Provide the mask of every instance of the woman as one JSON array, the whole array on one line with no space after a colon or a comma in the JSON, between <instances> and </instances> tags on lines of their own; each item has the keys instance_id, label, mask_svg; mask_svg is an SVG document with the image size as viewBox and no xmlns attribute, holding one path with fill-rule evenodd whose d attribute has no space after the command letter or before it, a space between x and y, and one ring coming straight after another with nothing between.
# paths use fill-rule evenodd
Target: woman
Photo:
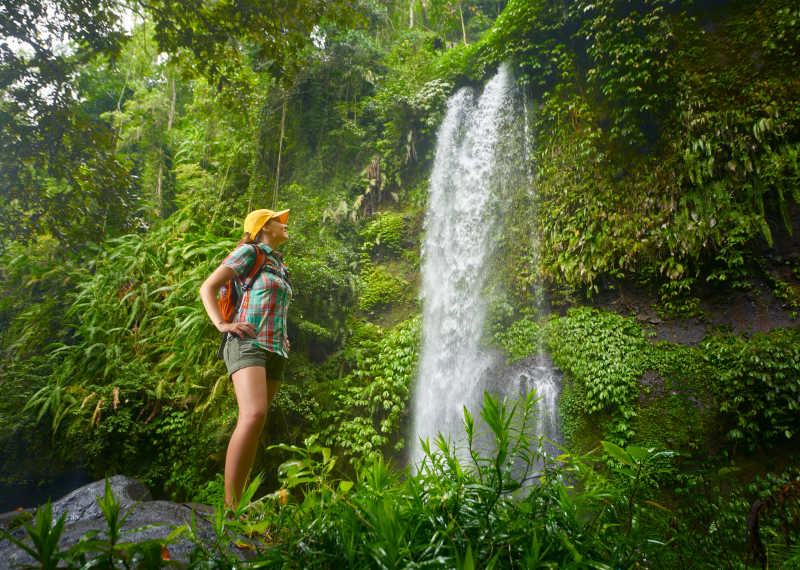
<instances>
[{"instance_id":1,"label":"woman","mask_svg":"<svg viewBox=\"0 0 800 570\"><path fill-rule=\"evenodd\" d=\"M259 439L270 403L282 379L289 352L286 324L286 315L292 292L287 270L277 247L289 239L287 225L289 210L278 212L262 209L249 213L244 223L245 237L239 245L201 285L200 294L206 312L218 330L227 335L223 356L233 384L239 411L237 423L228 445L225 467L225 502L232 507L237 504L255 457ZM221 287L233 278L241 291L241 284L247 277L258 257L256 248L260 248L264 261L262 268L252 279L252 287L241 293L240 302L230 323L225 321L217 301L217 295Z\"/></svg>"}]
</instances>

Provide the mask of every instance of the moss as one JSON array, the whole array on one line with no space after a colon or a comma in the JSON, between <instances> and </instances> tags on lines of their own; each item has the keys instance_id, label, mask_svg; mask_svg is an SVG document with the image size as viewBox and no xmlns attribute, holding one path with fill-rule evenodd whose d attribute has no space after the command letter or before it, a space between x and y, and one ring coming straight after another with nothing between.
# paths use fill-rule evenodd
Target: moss
<instances>
[{"instance_id":1,"label":"moss","mask_svg":"<svg viewBox=\"0 0 800 570\"><path fill-rule=\"evenodd\" d=\"M31 510L26 510L15 516L9 522L7 530L10 532L18 528L21 528L24 524L32 522L34 518L35 512Z\"/></svg>"},{"instance_id":2,"label":"moss","mask_svg":"<svg viewBox=\"0 0 800 570\"><path fill-rule=\"evenodd\" d=\"M706 450L716 434L713 412L703 410L691 392L671 389L665 393L646 402L637 407L637 414L634 428L637 434L637 440L645 445L691 452Z\"/></svg>"},{"instance_id":3,"label":"moss","mask_svg":"<svg viewBox=\"0 0 800 570\"><path fill-rule=\"evenodd\" d=\"M407 300L408 282L393 275L382 265L374 265L370 263L363 267L361 273L362 291L359 301L359 308L368 311L376 307Z\"/></svg>"},{"instance_id":4,"label":"moss","mask_svg":"<svg viewBox=\"0 0 800 570\"><path fill-rule=\"evenodd\" d=\"M565 447L576 453L585 453L597 447L601 440L605 439L602 426L607 422L608 418L601 418L599 413L591 416L584 413L583 403L586 398L585 388L581 384L566 379L563 384L559 402L559 415L561 423L561 431Z\"/></svg>"},{"instance_id":5,"label":"moss","mask_svg":"<svg viewBox=\"0 0 800 570\"><path fill-rule=\"evenodd\" d=\"M385 211L377 214L366 226L361 232L361 236L364 240L364 248L367 252L389 255L400 255L403 251L408 223L403 213Z\"/></svg>"},{"instance_id":6,"label":"moss","mask_svg":"<svg viewBox=\"0 0 800 570\"><path fill-rule=\"evenodd\" d=\"M640 379L641 392L637 405L636 430L638 438L642 443L690 452L695 452L718 446L720 442L720 429L719 404L716 400L711 373L703 363L697 348L666 342L650 345L646 355L648 368Z\"/></svg>"},{"instance_id":7,"label":"moss","mask_svg":"<svg viewBox=\"0 0 800 570\"><path fill-rule=\"evenodd\" d=\"M386 306L383 311L378 312L375 318L376 324L385 329L391 329L400 323L407 320L419 313L419 309L416 303L411 300L406 301L408 302L394 303Z\"/></svg>"},{"instance_id":8,"label":"moss","mask_svg":"<svg viewBox=\"0 0 800 570\"><path fill-rule=\"evenodd\" d=\"M534 351L543 337L555 363L564 373L564 385L559 405L563 435L567 446L581 452L593 448L603 439L618 440L698 454L737 450L736 443L741 439L754 450L756 446L773 446L792 439L798 433L796 403L789 395L797 392L798 332L793 329L778 329L770 333L751 336L715 335L699 346L686 346L669 342L649 343L640 324L611 313L583 308L571 310L565 317L553 317L543 324L523 318L495 336L495 341L506 350L511 360Z\"/></svg>"}]
</instances>

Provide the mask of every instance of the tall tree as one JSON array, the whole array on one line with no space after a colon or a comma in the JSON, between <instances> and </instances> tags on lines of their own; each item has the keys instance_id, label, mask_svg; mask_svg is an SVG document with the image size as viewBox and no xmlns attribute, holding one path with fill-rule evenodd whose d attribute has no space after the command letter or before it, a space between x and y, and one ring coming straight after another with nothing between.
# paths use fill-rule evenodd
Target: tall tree
<instances>
[{"instance_id":1,"label":"tall tree","mask_svg":"<svg viewBox=\"0 0 800 570\"><path fill-rule=\"evenodd\" d=\"M42 1L0 0L0 155L0 243L46 231L60 237L80 235L91 238L101 235L109 224L124 225L126 209L131 199L131 184L127 172L113 155L113 137L106 124L83 108L74 87L74 81L81 66L99 53L118 54L124 36L119 27L119 4L105 0L64 0Z\"/></svg>"},{"instance_id":2,"label":"tall tree","mask_svg":"<svg viewBox=\"0 0 800 570\"><path fill-rule=\"evenodd\" d=\"M319 24L326 21L349 22L356 17L355 0L275 0L267 4L258 0L242 0L235 2L210 2L203 0L139 0L139 4L153 15L156 23L156 38L164 50L174 53L180 48L188 48L195 55L197 68L208 77L218 78L221 83L235 80L241 54L246 53L258 69L268 71L289 86L297 70L302 66L304 50L310 45L312 34Z\"/></svg>"},{"instance_id":3,"label":"tall tree","mask_svg":"<svg viewBox=\"0 0 800 570\"><path fill-rule=\"evenodd\" d=\"M145 22L134 27L129 43L118 59L118 74L126 77L124 102L106 116L111 118L117 135L118 148L132 164L131 169L136 177L140 196L144 201L141 210L148 224L159 218L164 218L174 210L173 203L174 188L172 171L174 150L171 135L179 107L184 104L188 96L188 89L179 84L177 67L161 54L152 36L153 28L152 23Z\"/></svg>"}]
</instances>

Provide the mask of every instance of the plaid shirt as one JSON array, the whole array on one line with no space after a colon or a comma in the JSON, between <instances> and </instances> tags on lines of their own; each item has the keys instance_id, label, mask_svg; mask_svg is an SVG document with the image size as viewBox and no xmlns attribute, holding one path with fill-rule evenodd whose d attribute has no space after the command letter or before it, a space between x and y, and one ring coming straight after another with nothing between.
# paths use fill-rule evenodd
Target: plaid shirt
<instances>
[{"instance_id":1,"label":"plaid shirt","mask_svg":"<svg viewBox=\"0 0 800 570\"><path fill-rule=\"evenodd\" d=\"M247 244L240 246L228 255L222 263L226 267L233 269L237 276L236 285L241 301L231 322L250 322L256 327L256 333L253 342L271 352L288 358L289 346L287 331L287 312L292 296L288 270L284 264L280 253L264 244L251 245ZM252 287L248 293L250 299L241 299L242 285L256 259L255 247L260 247L267 254L264 265L256 277Z\"/></svg>"}]
</instances>

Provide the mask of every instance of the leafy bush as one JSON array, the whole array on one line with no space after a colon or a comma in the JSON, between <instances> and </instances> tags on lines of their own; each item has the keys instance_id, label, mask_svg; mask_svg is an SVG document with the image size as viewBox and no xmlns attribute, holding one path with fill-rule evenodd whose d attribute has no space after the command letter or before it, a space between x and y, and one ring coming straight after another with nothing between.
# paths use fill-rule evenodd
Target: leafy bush
<instances>
[{"instance_id":1,"label":"leafy bush","mask_svg":"<svg viewBox=\"0 0 800 570\"><path fill-rule=\"evenodd\" d=\"M740 441L751 448L781 441L790 440L800 434L800 329L778 329L766 334L756 334L750 339L728 335L713 337L703 343L701 349L703 359L711 368L721 410L734 426L726 434L734 441Z\"/></svg>"},{"instance_id":2,"label":"leafy bush","mask_svg":"<svg viewBox=\"0 0 800 570\"><path fill-rule=\"evenodd\" d=\"M348 375L334 379L329 397L331 401L319 415L319 431L311 436L308 441L339 449L356 465L362 465L364 461L382 456L383 452L402 449L404 441L398 434L408 411L410 389L415 375L420 340L421 318L417 316L401 323L377 338L369 334L351 339L348 351L354 353L353 369Z\"/></svg>"},{"instance_id":3,"label":"leafy bush","mask_svg":"<svg viewBox=\"0 0 800 570\"><path fill-rule=\"evenodd\" d=\"M253 540L259 563L289 568L326 566L363 567L433 566L455 568L533 568L537 566L615 568L656 561L666 548L662 540L669 531L665 510L648 502L655 488L646 481L656 473L659 454L650 450L613 448L623 468L605 477L592 467L592 458L563 454L557 462L548 459L530 433L537 397L532 394L518 402L499 401L487 394L481 416L485 431L481 431L475 418L465 414L465 446L458 451L441 438L424 446L425 456L416 474L396 472L379 459L361 468L355 480L333 478L335 458L327 448L280 446L293 455L281 468L282 488L247 508L255 527L269 529L270 541ZM476 445L478 439L490 442L489 447ZM616 478L629 484L616 486ZM629 496L623 489L634 490Z\"/></svg>"},{"instance_id":4,"label":"leafy bush","mask_svg":"<svg viewBox=\"0 0 800 570\"><path fill-rule=\"evenodd\" d=\"M400 279L391 274L384 267L368 263L361 270L362 289L359 299L359 308L363 310L370 310L380 306L407 300L408 282Z\"/></svg>"},{"instance_id":5,"label":"leafy bush","mask_svg":"<svg viewBox=\"0 0 800 570\"><path fill-rule=\"evenodd\" d=\"M383 212L376 215L374 219L367 224L361 232L361 236L364 240L364 249L368 252L379 249L395 255L403 252L403 243L407 222L405 218L402 214L393 212Z\"/></svg>"},{"instance_id":6,"label":"leafy bush","mask_svg":"<svg viewBox=\"0 0 800 570\"><path fill-rule=\"evenodd\" d=\"M544 338L556 365L569 374L574 381L582 384L586 399L583 405L586 414L606 411L616 416L614 427L617 436L624 440L633 437L631 420L635 415L633 402L639 391L638 381L645 369L644 355L648 352L649 345L645 332L632 319L583 307L569 310L565 319L555 319L548 325Z\"/></svg>"},{"instance_id":7,"label":"leafy bush","mask_svg":"<svg viewBox=\"0 0 800 570\"><path fill-rule=\"evenodd\" d=\"M800 472L796 466L781 472L760 475L741 485L737 479L739 469L731 461L710 461L705 457L699 464L686 465L675 477L672 485L678 505L675 511L676 534L674 543L665 560L665 567L675 567L686 564L694 568L711 570L721 566L733 568L744 567L758 562L759 557L753 549L756 537L765 544L762 561L767 567L794 568L798 561L797 545L800 540L796 527L791 524L791 509L796 508L800 486ZM780 509L763 508L754 514L753 505L767 507L770 500L784 499Z\"/></svg>"},{"instance_id":8,"label":"leafy bush","mask_svg":"<svg viewBox=\"0 0 800 570\"><path fill-rule=\"evenodd\" d=\"M539 323L528 318L523 318L510 325L507 329L498 331L494 337L494 341L498 343L510 356L507 362L511 363L522 359L532 354L541 343L541 337L542 325Z\"/></svg>"}]
</instances>

